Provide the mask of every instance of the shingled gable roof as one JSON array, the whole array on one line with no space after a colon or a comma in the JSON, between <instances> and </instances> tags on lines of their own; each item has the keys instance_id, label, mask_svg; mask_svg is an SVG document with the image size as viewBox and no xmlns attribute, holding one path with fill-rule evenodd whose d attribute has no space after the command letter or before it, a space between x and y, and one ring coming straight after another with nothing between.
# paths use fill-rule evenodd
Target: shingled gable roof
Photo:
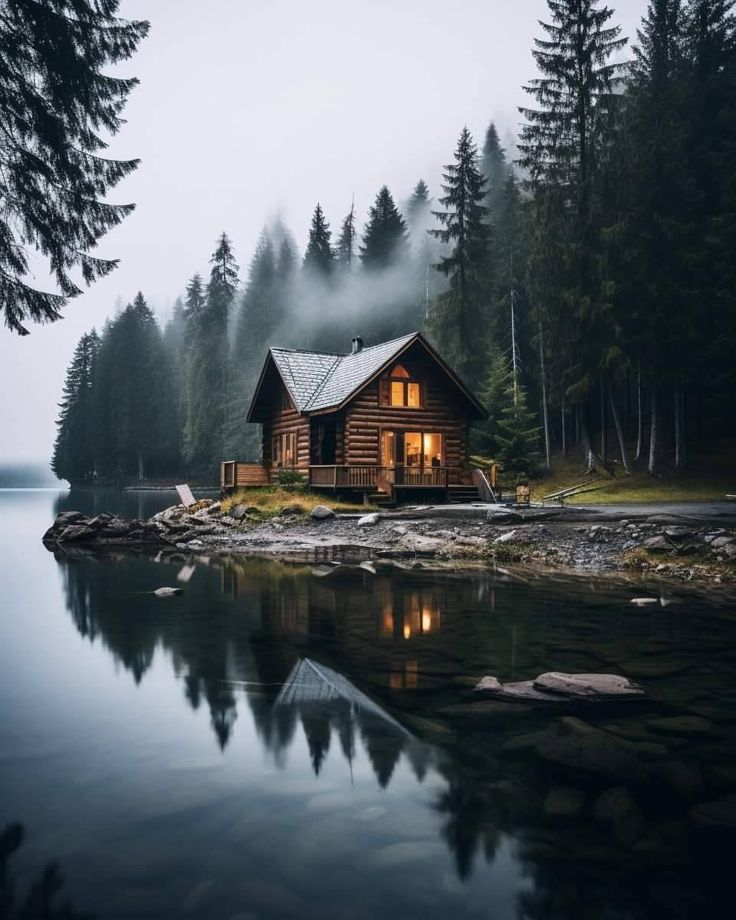
<instances>
[{"instance_id":1,"label":"shingled gable roof","mask_svg":"<svg viewBox=\"0 0 736 920\"><path fill-rule=\"evenodd\" d=\"M299 413L307 413L339 408L379 373L384 367L397 358L413 343L419 341L446 372L484 418L487 413L483 406L420 334L415 332L387 342L363 348L356 353L340 355L271 347L246 418L251 419L269 361L273 361Z\"/></svg>"}]
</instances>

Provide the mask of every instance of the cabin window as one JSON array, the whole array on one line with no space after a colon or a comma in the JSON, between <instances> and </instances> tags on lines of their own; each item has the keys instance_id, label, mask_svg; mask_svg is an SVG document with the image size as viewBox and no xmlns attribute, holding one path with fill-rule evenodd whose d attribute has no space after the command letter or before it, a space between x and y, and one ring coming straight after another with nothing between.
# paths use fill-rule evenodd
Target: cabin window
<instances>
[{"instance_id":1,"label":"cabin window","mask_svg":"<svg viewBox=\"0 0 736 920\"><path fill-rule=\"evenodd\" d=\"M292 468L296 466L296 433L286 433L279 435L275 435L272 440L272 448L273 462L276 467L287 468Z\"/></svg>"},{"instance_id":2,"label":"cabin window","mask_svg":"<svg viewBox=\"0 0 736 920\"><path fill-rule=\"evenodd\" d=\"M419 382L411 380L403 367L397 366L391 372L389 384L389 405L398 407L421 408L422 402L421 386Z\"/></svg>"}]
</instances>

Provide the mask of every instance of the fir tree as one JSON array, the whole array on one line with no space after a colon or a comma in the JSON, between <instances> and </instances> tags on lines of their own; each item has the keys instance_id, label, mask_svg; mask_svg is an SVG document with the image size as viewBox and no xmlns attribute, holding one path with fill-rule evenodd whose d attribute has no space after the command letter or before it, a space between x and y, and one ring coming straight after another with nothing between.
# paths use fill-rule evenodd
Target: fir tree
<instances>
[{"instance_id":1,"label":"fir tree","mask_svg":"<svg viewBox=\"0 0 736 920\"><path fill-rule=\"evenodd\" d=\"M94 382L94 427L99 471L103 479L122 482L134 477L140 480L164 470L175 469L178 462L176 432L174 428L175 416L167 358L160 331L153 314L140 291L134 300L105 330L100 347Z\"/></svg>"},{"instance_id":2,"label":"fir tree","mask_svg":"<svg viewBox=\"0 0 736 920\"><path fill-rule=\"evenodd\" d=\"M450 290L440 298L431 318L432 333L450 358L471 384L477 384L480 378L487 345L487 320L489 233L486 218L487 210L483 203L485 196L485 179L480 171L477 149L466 126L462 131L454 155L455 162L445 166L443 190L444 194L439 200L444 210L432 212L443 227L430 233L450 250L440 260L436 268L449 278Z\"/></svg>"},{"instance_id":3,"label":"fir tree","mask_svg":"<svg viewBox=\"0 0 736 920\"><path fill-rule=\"evenodd\" d=\"M597 378L603 394L606 374L620 357L620 350L612 351L615 328L612 299L613 289L606 258L600 204L595 195L599 162L610 141L610 124L617 107L613 86L621 67L609 59L624 46L626 39L620 37L620 27L608 25L614 12L596 0L548 0L551 22L541 24L546 38L535 40L534 58L541 75L524 88L537 103L537 108L521 108L525 120L519 145L520 161L529 176L528 185L539 204L552 219L546 225L555 236L559 260L563 263L564 276L560 278L561 289L551 295L562 311L557 321L568 326L570 377L567 392L570 400L584 405ZM605 411L601 412L601 444L605 445Z\"/></svg>"},{"instance_id":4,"label":"fir tree","mask_svg":"<svg viewBox=\"0 0 736 920\"><path fill-rule=\"evenodd\" d=\"M692 363L681 348L683 344L690 355L697 328L693 327L688 295L688 265L692 265L694 189L686 157L685 67L682 10L680 0L653 0L638 32L627 97L627 170L624 176L624 225L622 236L621 304L634 306L623 315L628 340L649 381L649 472L655 474L658 470L663 397L668 395L662 384L686 373Z\"/></svg>"},{"instance_id":5,"label":"fir tree","mask_svg":"<svg viewBox=\"0 0 736 920\"><path fill-rule=\"evenodd\" d=\"M416 292L415 296L416 302L422 306L422 315L417 314L416 329L422 325L429 314L430 305L437 292L437 273L434 267L439 257L436 245L429 234L433 222L432 211L432 202L428 186L424 180L420 179L415 186L405 208L412 247L413 264L412 273L415 280Z\"/></svg>"},{"instance_id":6,"label":"fir tree","mask_svg":"<svg viewBox=\"0 0 736 920\"><path fill-rule=\"evenodd\" d=\"M504 148L501 144L495 124L491 121L486 133L481 160L481 168L486 180L487 195L486 202L492 220L499 199L509 176L509 166Z\"/></svg>"},{"instance_id":7,"label":"fir tree","mask_svg":"<svg viewBox=\"0 0 736 920\"><path fill-rule=\"evenodd\" d=\"M203 304L201 291L197 290L197 316L188 345L188 389L185 446L186 457L190 470L200 475L214 475L225 453L225 428L229 356L228 333L228 319L238 281L238 269L228 237L223 233L210 260L212 267ZM197 288L202 286L197 277ZM192 294L190 289L188 304Z\"/></svg>"},{"instance_id":8,"label":"fir tree","mask_svg":"<svg viewBox=\"0 0 736 920\"><path fill-rule=\"evenodd\" d=\"M483 393L486 405L490 412L489 418L482 428L480 446L492 458L501 462L506 473L528 473L538 457L539 428L535 423L534 413L527 406L526 392L522 386L518 375L505 353L493 348L491 355L490 371Z\"/></svg>"},{"instance_id":9,"label":"fir tree","mask_svg":"<svg viewBox=\"0 0 736 920\"><path fill-rule=\"evenodd\" d=\"M343 271L348 272L352 269L355 254L356 232L356 223L354 201L349 211L343 221L336 248L336 257L338 265Z\"/></svg>"},{"instance_id":10,"label":"fir tree","mask_svg":"<svg viewBox=\"0 0 736 920\"><path fill-rule=\"evenodd\" d=\"M430 201L429 188L426 182L421 178L415 186L409 199L406 205L405 211L408 224L411 229L425 221L430 208Z\"/></svg>"},{"instance_id":11,"label":"fir tree","mask_svg":"<svg viewBox=\"0 0 736 920\"><path fill-rule=\"evenodd\" d=\"M94 329L89 333L83 334L76 347L66 377L57 425L58 430L53 452L51 467L58 479L65 479L74 484L93 480L95 471L95 452L92 411L93 386L97 357L100 345L99 337Z\"/></svg>"},{"instance_id":12,"label":"fir tree","mask_svg":"<svg viewBox=\"0 0 736 920\"><path fill-rule=\"evenodd\" d=\"M167 358L170 375L173 409L175 418L174 427L176 434L176 453L180 455L182 450L181 439L186 422L187 400L186 378L187 368L186 343L186 331L187 325L184 301L181 297L177 297L174 306L172 315L165 327L163 335L163 343Z\"/></svg>"},{"instance_id":13,"label":"fir tree","mask_svg":"<svg viewBox=\"0 0 736 920\"><path fill-rule=\"evenodd\" d=\"M0 307L6 327L21 335L29 333L25 323L57 321L67 300L82 293L71 273L76 267L87 285L109 273L118 263L90 255L100 239L132 210L133 205L112 205L105 200L109 191L138 165L138 160L119 161L100 157L110 135L114 135L123 123L122 110L137 79L106 75L107 68L131 57L148 30L148 22L117 19L118 0L56 0L52 3L5 0L0 17L0 45L4 62L0 79L0 109L4 126L0 136L0 201ZM33 247L47 259L59 293L44 293L26 284L29 267L27 246Z\"/></svg>"},{"instance_id":14,"label":"fir tree","mask_svg":"<svg viewBox=\"0 0 736 920\"><path fill-rule=\"evenodd\" d=\"M320 204L318 203L315 208L312 218L309 234L308 243L303 262L303 269L317 277L327 278L332 272L334 265L334 255L331 245L331 231Z\"/></svg>"},{"instance_id":15,"label":"fir tree","mask_svg":"<svg viewBox=\"0 0 736 920\"><path fill-rule=\"evenodd\" d=\"M264 228L250 264L248 276L238 318L233 352L234 382L232 391L234 395L228 409L229 420L226 445L229 455L256 460L258 455L259 437L255 426L246 424L245 417L267 349L282 316L279 306L279 278L273 244L269 234Z\"/></svg>"},{"instance_id":16,"label":"fir tree","mask_svg":"<svg viewBox=\"0 0 736 920\"><path fill-rule=\"evenodd\" d=\"M360 248L360 256L363 267L369 270L382 270L405 261L408 250L407 230L403 217L396 206L388 187L384 185L377 194L374 204L369 208L368 219Z\"/></svg>"}]
</instances>

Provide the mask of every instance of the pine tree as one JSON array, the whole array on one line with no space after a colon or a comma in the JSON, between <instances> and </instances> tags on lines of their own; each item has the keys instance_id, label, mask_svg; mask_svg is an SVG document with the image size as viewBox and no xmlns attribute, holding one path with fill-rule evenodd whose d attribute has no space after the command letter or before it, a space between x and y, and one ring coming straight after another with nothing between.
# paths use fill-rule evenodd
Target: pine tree
<instances>
[{"instance_id":1,"label":"pine tree","mask_svg":"<svg viewBox=\"0 0 736 920\"><path fill-rule=\"evenodd\" d=\"M685 74L682 8L680 0L652 0L638 32L627 96L626 170L624 178L621 284L620 296L627 337L649 383L649 470L652 475L658 472L663 398L668 398L673 379L682 380L691 367L693 338L697 336L688 295L694 240L692 217L695 205L693 182L686 156Z\"/></svg>"},{"instance_id":2,"label":"pine tree","mask_svg":"<svg viewBox=\"0 0 736 920\"><path fill-rule=\"evenodd\" d=\"M490 400L496 398L493 423L495 428L494 436L497 459L501 461L505 473L528 474L538 458L539 428L535 423L535 414L528 408L526 393L517 374L513 369L505 356L498 354L493 362L489 384L495 392L487 394Z\"/></svg>"},{"instance_id":3,"label":"pine tree","mask_svg":"<svg viewBox=\"0 0 736 920\"><path fill-rule=\"evenodd\" d=\"M504 148L501 144L495 124L491 121L486 133L481 160L481 168L486 180L487 196L485 201L493 222L493 215L509 176L509 166Z\"/></svg>"},{"instance_id":4,"label":"pine tree","mask_svg":"<svg viewBox=\"0 0 736 920\"><path fill-rule=\"evenodd\" d=\"M196 474L215 477L218 466L225 454L226 421L229 359L228 320L238 281L238 269L228 237L223 233L210 260L212 267L205 297L202 303L201 284L197 276L194 292L190 286L188 305L193 293L197 295L196 317L188 344L188 387L185 453L190 470Z\"/></svg>"},{"instance_id":5,"label":"pine tree","mask_svg":"<svg viewBox=\"0 0 736 920\"><path fill-rule=\"evenodd\" d=\"M524 88L537 103L537 108L521 108L525 120L519 145L520 163L528 173L528 186L549 218L544 225L553 233L564 272L553 298L562 310L557 322L568 327L570 378L567 394L571 401L585 405L597 378L603 392L605 375L621 356L614 346L616 333L612 302L613 288L605 252L600 202L596 197L596 181L600 161L610 141L610 127L618 106L613 86L621 67L609 59L626 44L619 27L608 24L614 12L596 0L547 0L552 22L541 24L546 37L535 41L534 58L541 75ZM601 446L605 443L605 412L601 412Z\"/></svg>"},{"instance_id":6,"label":"pine tree","mask_svg":"<svg viewBox=\"0 0 736 920\"><path fill-rule=\"evenodd\" d=\"M431 230L431 234L450 249L441 259L436 267L450 280L450 290L440 298L431 318L431 330L435 339L472 386L481 379L488 340L487 318L488 288L489 232L486 220L487 210L483 203L486 191L485 180L480 170L477 150L469 131L465 126L460 135L454 156L455 162L444 167L443 196L439 200L444 209L433 213L444 229Z\"/></svg>"},{"instance_id":7,"label":"pine tree","mask_svg":"<svg viewBox=\"0 0 736 920\"><path fill-rule=\"evenodd\" d=\"M158 324L141 292L105 330L99 351L94 382L94 427L98 469L103 480L121 483L131 478L144 479L148 476L176 468L178 462L174 404L167 358Z\"/></svg>"},{"instance_id":8,"label":"pine tree","mask_svg":"<svg viewBox=\"0 0 736 920\"><path fill-rule=\"evenodd\" d=\"M174 306L172 315L165 327L163 335L163 342L169 368L174 418L173 426L176 434L176 455L181 455L182 447L181 440L186 422L187 400L186 378L187 368L186 333L187 326L184 301L181 297L177 297Z\"/></svg>"},{"instance_id":9,"label":"pine tree","mask_svg":"<svg viewBox=\"0 0 736 920\"><path fill-rule=\"evenodd\" d=\"M414 298L421 307L421 314L417 310L415 328L421 328L429 314L430 305L437 292L437 273L434 267L439 257L437 247L429 233L434 221L432 214L432 201L427 183L421 178L415 186L405 208L412 250L412 273L416 290Z\"/></svg>"},{"instance_id":10,"label":"pine tree","mask_svg":"<svg viewBox=\"0 0 736 920\"><path fill-rule=\"evenodd\" d=\"M123 123L122 113L127 97L138 80L106 75L107 68L131 57L148 30L148 22L117 19L118 0L56 0L52 3L4 0L0 17L0 46L4 63L0 75L0 109L4 128L0 134L0 201L0 311L9 330L22 335L28 334L27 322L51 322L59 319L66 301L82 292L70 273L77 268L87 286L110 272L118 263L90 255L103 235L122 221L134 205L112 205L105 200L109 191L138 165L138 160L108 160L99 155ZM27 285L29 245L46 257L59 293L45 293Z\"/></svg>"},{"instance_id":11,"label":"pine tree","mask_svg":"<svg viewBox=\"0 0 736 920\"><path fill-rule=\"evenodd\" d=\"M388 187L383 185L377 194L374 204L369 208L368 219L360 248L360 256L363 267L368 270L382 270L405 262L408 254L408 244L406 224L394 201Z\"/></svg>"},{"instance_id":12,"label":"pine tree","mask_svg":"<svg viewBox=\"0 0 736 920\"><path fill-rule=\"evenodd\" d=\"M235 373L232 390L234 398L228 404L228 427L226 445L228 455L239 458L258 459L259 439L255 426L246 424L245 417L267 349L277 328L282 325L285 314L280 308L280 297L284 292L280 287L273 244L269 234L264 228L250 263L248 277L238 317L233 352L233 365ZM289 255L285 269L289 270Z\"/></svg>"},{"instance_id":13,"label":"pine tree","mask_svg":"<svg viewBox=\"0 0 736 920\"><path fill-rule=\"evenodd\" d=\"M338 266L345 272L351 272L355 255L356 233L356 224L355 207L353 202L349 211L343 221L337 243L336 250L336 257Z\"/></svg>"},{"instance_id":14,"label":"pine tree","mask_svg":"<svg viewBox=\"0 0 736 920\"><path fill-rule=\"evenodd\" d=\"M413 231L414 227L424 223L430 208L430 201L429 188L426 182L421 178L415 186L405 208L406 217L409 228Z\"/></svg>"},{"instance_id":15,"label":"pine tree","mask_svg":"<svg viewBox=\"0 0 736 920\"><path fill-rule=\"evenodd\" d=\"M315 208L312 218L309 234L308 243L303 262L303 269L315 277L326 278L330 276L334 267L334 255L331 245L331 231L320 204L318 203Z\"/></svg>"},{"instance_id":16,"label":"pine tree","mask_svg":"<svg viewBox=\"0 0 736 920\"><path fill-rule=\"evenodd\" d=\"M51 463L52 470L59 479L67 479L71 484L93 481L95 472L95 458L92 411L93 385L96 363L100 345L99 337L94 329L89 333L83 334L76 347L66 377L57 425L58 430Z\"/></svg>"}]
</instances>

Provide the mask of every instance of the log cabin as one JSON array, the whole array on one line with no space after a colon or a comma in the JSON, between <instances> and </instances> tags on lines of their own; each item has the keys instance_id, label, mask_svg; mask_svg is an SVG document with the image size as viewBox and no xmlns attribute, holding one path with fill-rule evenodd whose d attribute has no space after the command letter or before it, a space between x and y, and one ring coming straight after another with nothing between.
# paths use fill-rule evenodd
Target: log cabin
<instances>
[{"instance_id":1,"label":"log cabin","mask_svg":"<svg viewBox=\"0 0 736 920\"><path fill-rule=\"evenodd\" d=\"M243 487L276 484L283 471L297 472L314 489L358 497L362 494L366 501L453 497L464 500L478 497L468 459L469 424L488 415L482 404L421 333L414 333L366 348L359 337L354 338L349 354L331 354L274 347L269 349L247 415L248 422L261 424L262 434L260 463L222 462L221 485L224 493Z\"/></svg>"}]
</instances>

